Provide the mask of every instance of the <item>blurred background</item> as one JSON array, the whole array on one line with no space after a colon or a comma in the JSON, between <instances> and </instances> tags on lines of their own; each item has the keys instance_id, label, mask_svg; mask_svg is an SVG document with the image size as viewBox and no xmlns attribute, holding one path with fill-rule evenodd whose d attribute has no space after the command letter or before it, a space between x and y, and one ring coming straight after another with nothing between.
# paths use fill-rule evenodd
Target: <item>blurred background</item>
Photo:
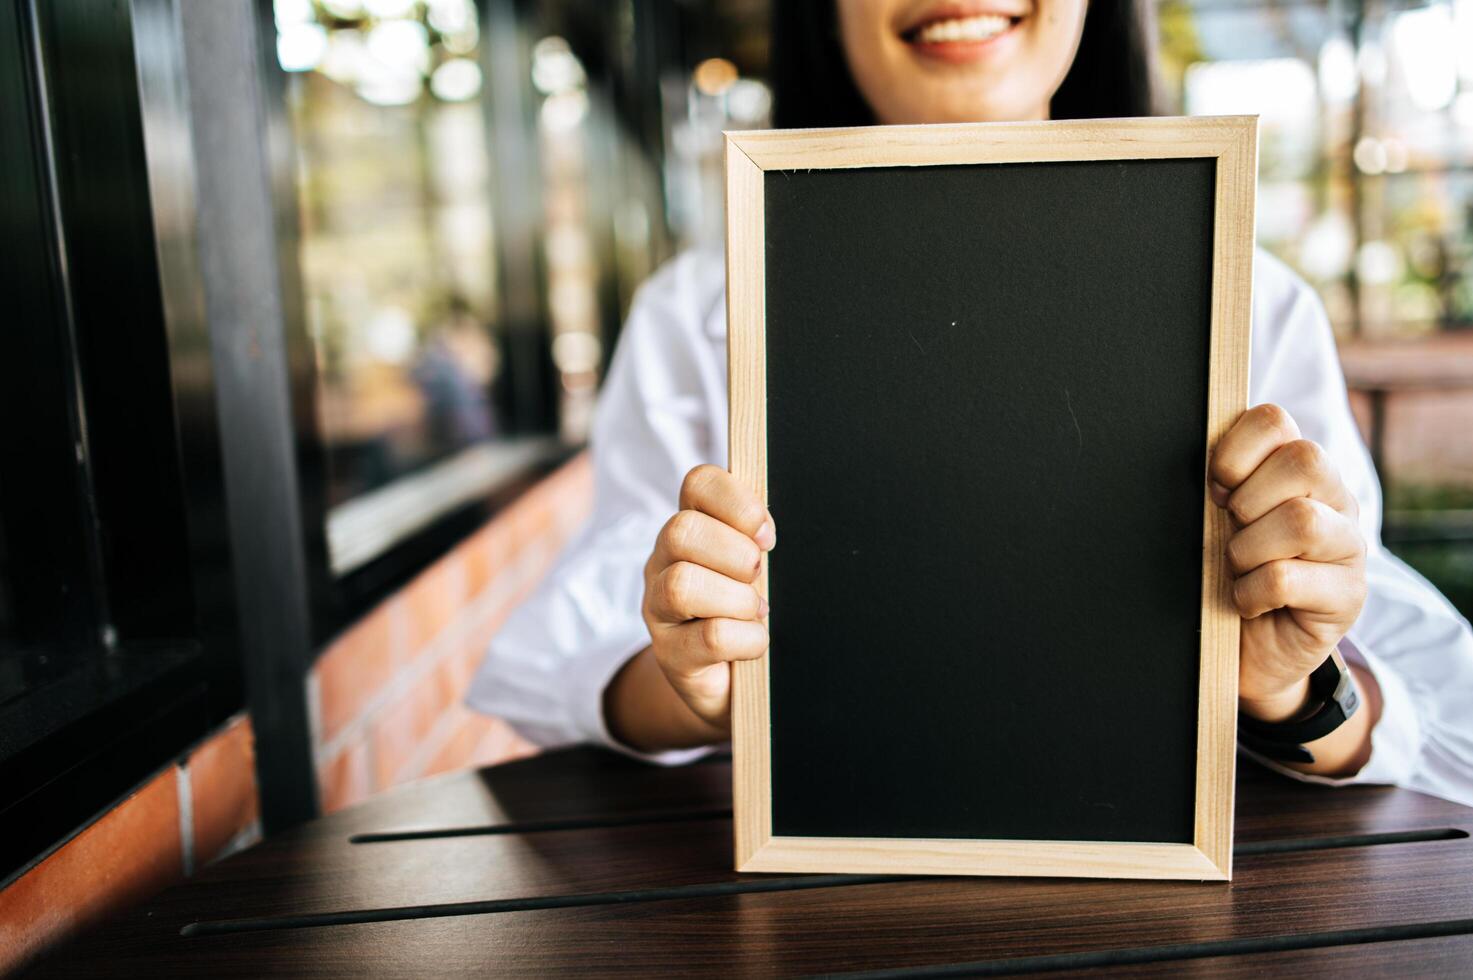
<instances>
[{"instance_id":1,"label":"blurred background","mask_svg":"<svg viewBox=\"0 0 1473 980\"><path fill-rule=\"evenodd\" d=\"M1473 612L1473 401L1473 20L1470 0L1418 3L1201 0L1158 5L1167 88L1187 114L1252 112L1261 115L1258 243L1288 262L1318 290L1335 329L1354 409L1380 473L1386 500L1385 540L1394 551L1430 578L1465 614Z\"/></svg>"},{"instance_id":2,"label":"blurred background","mask_svg":"<svg viewBox=\"0 0 1473 980\"><path fill-rule=\"evenodd\" d=\"M376 556L440 507L454 507L555 444L576 445L586 438L598 383L635 287L675 250L694 244L721 245L721 130L768 125L772 96L761 79L767 51L765 2L653 5L555 1L502 12L471 0L283 0L272 4L277 60L288 76L284 95L295 141L301 224L300 252L308 320L320 377L318 403L328 454L328 538L335 572L348 572ZM524 346L509 334L528 327L542 336Z\"/></svg>"},{"instance_id":3,"label":"blurred background","mask_svg":"<svg viewBox=\"0 0 1473 980\"><path fill-rule=\"evenodd\" d=\"M669 4L670 53L641 79L633 4L543 3L519 26L533 34L529 80L500 77L474 0L281 0L273 4L279 63L290 75L286 94L295 135L308 315L322 378L321 410L332 466L330 529L336 567L350 568L373 550L356 532L393 485L415 474L495 471L495 461L532 450L484 393L515 365L498 355L497 262L502 222L532 221L541 235L533 261L542 265L560 438L583 438L599 374L634 286L676 248L720 241L719 132L768 124L766 4L753 0ZM1340 339L1355 406L1388 491L1388 540L1468 611L1473 602L1473 372L1473 1L1166 0L1158 5L1165 93L1172 111L1190 114L1256 113L1263 118L1258 239L1317 287ZM509 214L527 202L498 200L489 176L502 157L533 141L541 158L538 213ZM515 89L532 103L513 121L493 109L501 90Z\"/></svg>"},{"instance_id":4,"label":"blurred background","mask_svg":"<svg viewBox=\"0 0 1473 980\"><path fill-rule=\"evenodd\" d=\"M531 752L504 724L470 715L459 700L489 638L586 516L592 486L583 447L596 394L634 290L676 250L722 242L721 131L770 124L768 2L757 0L6 0L0 3L0 116L8 312L0 343L0 449L7 461L0 497L0 922L21 922L0 969L74 927L277 830L420 778ZM1469 615L1473 600L1473 0L1162 0L1157 5L1165 95L1173 112L1262 116L1257 238L1319 290L1334 325L1354 408L1386 490L1386 542Z\"/></svg>"}]
</instances>

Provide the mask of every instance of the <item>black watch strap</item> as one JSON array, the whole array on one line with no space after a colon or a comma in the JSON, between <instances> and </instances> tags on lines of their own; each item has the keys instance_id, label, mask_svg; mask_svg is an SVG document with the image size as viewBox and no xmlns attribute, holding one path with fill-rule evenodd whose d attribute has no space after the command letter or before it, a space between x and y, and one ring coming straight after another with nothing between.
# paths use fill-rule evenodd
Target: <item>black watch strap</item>
<instances>
[{"instance_id":1,"label":"black watch strap","mask_svg":"<svg viewBox=\"0 0 1473 980\"><path fill-rule=\"evenodd\" d=\"M1336 730L1353 715L1359 706L1359 698L1353 676L1336 649L1310 676L1310 706L1307 713L1296 719L1280 722L1265 722L1239 713L1238 739L1246 747L1274 760L1313 763L1315 757L1304 745L1322 738Z\"/></svg>"}]
</instances>

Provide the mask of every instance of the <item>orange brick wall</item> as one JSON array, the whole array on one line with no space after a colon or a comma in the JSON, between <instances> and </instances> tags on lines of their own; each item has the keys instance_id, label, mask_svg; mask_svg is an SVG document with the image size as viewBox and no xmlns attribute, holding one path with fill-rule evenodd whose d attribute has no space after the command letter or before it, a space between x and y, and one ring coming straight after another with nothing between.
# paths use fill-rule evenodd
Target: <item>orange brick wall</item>
<instances>
[{"instance_id":1,"label":"orange brick wall","mask_svg":"<svg viewBox=\"0 0 1473 980\"><path fill-rule=\"evenodd\" d=\"M491 637L513 607L538 583L568 538L587 517L592 495L591 468L585 455L575 458L516 500L479 531L327 645L308 679L323 810L337 810L393 785L445 771L506 760L533 751L505 723L469 712L460 701ZM239 715L0 892L0 975L25 963L40 950L118 910L140 901L260 837L251 724Z\"/></svg>"},{"instance_id":2,"label":"orange brick wall","mask_svg":"<svg viewBox=\"0 0 1473 980\"><path fill-rule=\"evenodd\" d=\"M239 715L176 763L166 768L0 893L0 974L16 968L45 947L117 910L142 900L208 863L260 838L252 737L249 719Z\"/></svg>"},{"instance_id":3,"label":"orange brick wall","mask_svg":"<svg viewBox=\"0 0 1473 980\"><path fill-rule=\"evenodd\" d=\"M504 761L533 751L505 723L470 712L461 700L491 638L509 613L541 579L570 536L586 520L592 496L592 472L586 456L579 456L524 494L479 531L335 639L319 657L308 682L323 811L339 810L388 787L449 770Z\"/></svg>"}]
</instances>

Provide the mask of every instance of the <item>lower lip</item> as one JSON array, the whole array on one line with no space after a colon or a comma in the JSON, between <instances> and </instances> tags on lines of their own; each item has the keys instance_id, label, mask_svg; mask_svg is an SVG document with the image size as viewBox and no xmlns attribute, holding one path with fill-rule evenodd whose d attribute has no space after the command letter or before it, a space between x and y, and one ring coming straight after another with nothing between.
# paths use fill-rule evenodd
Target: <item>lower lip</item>
<instances>
[{"instance_id":1,"label":"lower lip","mask_svg":"<svg viewBox=\"0 0 1473 980\"><path fill-rule=\"evenodd\" d=\"M995 56L1002 51L1016 34L1021 22L1013 24L1006 30L983 41L929 42L907 41L908 46L917 53L929 58L955 64L971 63Z\"/></svg>"}]
</instances>

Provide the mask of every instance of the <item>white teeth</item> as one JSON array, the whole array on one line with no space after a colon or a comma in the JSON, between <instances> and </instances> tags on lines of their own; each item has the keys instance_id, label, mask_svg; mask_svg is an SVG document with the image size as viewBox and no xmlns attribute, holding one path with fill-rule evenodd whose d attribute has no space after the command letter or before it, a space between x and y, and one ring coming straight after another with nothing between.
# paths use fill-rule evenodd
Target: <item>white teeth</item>
<instances>
[{"instance_id":1,"label":"white teeth","mask_svg":"<svg viewBox=\"0 0 1473 980\"><path fill-rule=\"evenodd\" d=\"M985 41L1007 30L1011 25L1010 18L998 15L980 15L971 17L938 21L927 24L916 33L915 40L921 43L975 42Z\"/></svg>"}]
</instances>

